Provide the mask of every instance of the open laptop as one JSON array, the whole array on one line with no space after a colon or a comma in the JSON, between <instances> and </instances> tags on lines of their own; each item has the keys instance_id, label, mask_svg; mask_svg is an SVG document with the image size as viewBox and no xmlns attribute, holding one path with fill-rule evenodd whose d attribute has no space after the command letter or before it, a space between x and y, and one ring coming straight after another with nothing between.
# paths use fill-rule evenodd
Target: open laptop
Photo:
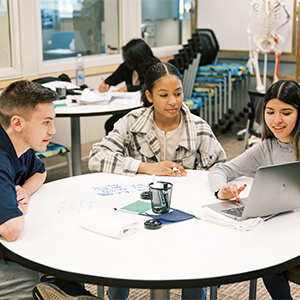
<instances>
[{"instance_id":1,"label":"open laptop","mask_svg":"<svg viewBox=\"0 0 300 300\"><path fill-rule=\"evenodd\" d=\"M300 208L300 161L289 163L258 168L250 190L248 198L241 198L240 204L235 201L224 201L204 206L210 208L215 211L237 220L243 220L254 217L261 217L266 220L275 215L285 212Z\"/></svg>"}]
</instances>

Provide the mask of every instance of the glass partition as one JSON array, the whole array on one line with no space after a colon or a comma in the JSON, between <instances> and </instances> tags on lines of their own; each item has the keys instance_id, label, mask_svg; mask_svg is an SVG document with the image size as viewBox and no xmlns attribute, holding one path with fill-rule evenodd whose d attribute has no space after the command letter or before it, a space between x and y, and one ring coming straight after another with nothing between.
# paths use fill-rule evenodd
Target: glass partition
<instances>
[{"instance_id":1,"label":"glass partition","mask_svg":"<svg viewBox=\"0 0 300 300\"><path fill-rule=\"evenodd\" d=\"M91 55L109 53L116 51L119 47L118 42L118 0L40 0L43 52L43 61L55 59L59 59L77 56L78 52L84 55Z\"/></svg>"},{"instance_id":2,"label":"glass partition","mask_svg":"<svg viewBox=\"0 0 300 300\"><path fill-rule=\"evenodd\" d=\"M0 0L0 29L1 27L0 34L0 68L7 68L12 66L11 51L10 27L8 0Z\"/></svg>"},{"instance_id":3,"label":"glass partition","mask_svg":"<svg viewBox=\"0 0 300 300\"><path fill-rule=\"evenodd\" d=\"M141 28L142 36L151 47L158 47L182 44L186 42L191 35L191 26L194 26L195 22L195 0L142 0L142 21Z\"/></svg>"}]
</instances>

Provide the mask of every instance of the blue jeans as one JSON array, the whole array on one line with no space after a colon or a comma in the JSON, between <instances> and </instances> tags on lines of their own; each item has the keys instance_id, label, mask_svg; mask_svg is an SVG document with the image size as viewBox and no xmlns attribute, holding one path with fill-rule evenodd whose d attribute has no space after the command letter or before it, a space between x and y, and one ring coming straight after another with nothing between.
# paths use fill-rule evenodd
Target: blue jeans
<instances>
[{"instance_id":1,"label":"blue jeans","mask_svg":"<svg viewBox=\"0 0 300 300\"><path fill-rule=\"evenodd\" d=\"M280 273L274 275L263 277L263 281L267 290L272 298L272 299L281 300L288 300L293 299L290 293L290 286L285 274L286 273Z\"/></svg>"},{"instance_id":2,"label":"blue jeans","mask_svg":"<svg viewBox=\"0 0 300 300\"><path fill-rule=\"evenodd\" d=\"M182 300L205 300L206 296L207 288L191 288L187 289L182 289ZM127 300L129 293L130 290L127 288L123 288L109 287L107 291L107 294L110 300Z\"/></svg>"}]
</instances>

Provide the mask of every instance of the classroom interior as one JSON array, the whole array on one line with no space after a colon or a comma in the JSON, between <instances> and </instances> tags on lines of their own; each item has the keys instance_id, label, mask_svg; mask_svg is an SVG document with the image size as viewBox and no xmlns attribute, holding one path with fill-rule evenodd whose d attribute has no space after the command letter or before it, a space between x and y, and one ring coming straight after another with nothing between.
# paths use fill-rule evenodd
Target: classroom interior
<instances>
[{"instance_id":1,"label":"classroom interior","mask_svg":"<svg viewBox=\"0 0 300 300\"><path fill-rule=\"evenodd\" d=\"M252 19L260 17L249 4L256 1L240 0L93 0L88 1L74 0L0 0L0 91L13 81L24 79L32 80L45 77L57 77L64 72L75 85L75 62L77 54L81 53L84 58L85 84L90 88L97 88L102 80L110 75L122 61L121 47L134 38L144 38L151 47L155 56L164 61L174 60L198 28L207 28L213 31L219 44L219 50L214 63L226 65L232 64L246 67L249 57L249 40L262 30L264 25ZM278 31L280 42L277 47L280 53L279 78L300 81L300 49L299 45L300 33L299 17L300 0L286 0L273 25L276 30L283 25ZM238 134L246 128L248 114L247 105L249 101L247 90L256 90L258 80L254 73L245 75L240 85L232 90L233 103L235 110L230 127L225 129L214 118L216 107L212 107L212 120L209 121L217 138L225 149L228 159L234 158L244 150L244 135ZM105 136L104 123L110 116L106 115L81 118L81 152L83 174L89 173L87 165L89 152L93 143L98 142ZM260 54L258 58L260 77L266 88L272 83L276 62L275 51L266 55ZM48 173L47 182L63 178L68 176L66 157L56 156L44 160ZM249 281L221 286L218 291L219 299L248 299ZM57 131L51 141L67 146L71 150L70 118L55 118L55 126ZM145 290L132 289L129 299L149 299L149 291ZM257 299L270 299L260 279L257 288ZM295 298L300 298L300 286L291 283L292 292ZM170 296L171 300L180 299L180 290L172 290ZM86 285L90 290L96 293L96 286ZM209 114L199 110L202 117L209 118ZM249 23L253 32L249 36Z\"/></svg>"}]
</instances>

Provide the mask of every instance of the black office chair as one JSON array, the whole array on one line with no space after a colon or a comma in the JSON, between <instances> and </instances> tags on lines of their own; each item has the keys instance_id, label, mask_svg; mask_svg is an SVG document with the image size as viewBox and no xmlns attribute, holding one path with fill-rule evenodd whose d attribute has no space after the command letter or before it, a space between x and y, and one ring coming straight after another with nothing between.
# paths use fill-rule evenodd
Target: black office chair
<instances>
[{"instance_id":1,"label":"black office chair","mask_svg":"<svg viewBox=\"0 0 300 300\"><path fill-rule=\"evenodd\" d=\"M245 151L248 148L261 141L261 128L263 108L263 101L265 94L257 92L257 91L248 90L248 94L250 99L250 108L248 113L248 117L245 135L244 140L244 146L243 150Z\"/></svg>"},{"instance_id":2,"label":"black office chair","mask_svg":"<svg viewBox=\"0 0 300 300\"><path fill-rule=\"evenodd\" d=\"M215 119L216 124L221 126L223 132L230 130L234 122L240 120L240 117L243 117L248 110L246 106L247 104L245 100L249 98L245 95L247 90L249 75L248 77L249 72L245 64L221 64L217 62L219 50L219 46L217 38L212 29L204 28L197 28L196 31L201 48L201 54L202 54L199 68L197 73L196 86L205 84L206 83L210 83L221 84L222 91L221 91L219 99L220 103L219 116Z\"/></svg>"}]
</instances>

